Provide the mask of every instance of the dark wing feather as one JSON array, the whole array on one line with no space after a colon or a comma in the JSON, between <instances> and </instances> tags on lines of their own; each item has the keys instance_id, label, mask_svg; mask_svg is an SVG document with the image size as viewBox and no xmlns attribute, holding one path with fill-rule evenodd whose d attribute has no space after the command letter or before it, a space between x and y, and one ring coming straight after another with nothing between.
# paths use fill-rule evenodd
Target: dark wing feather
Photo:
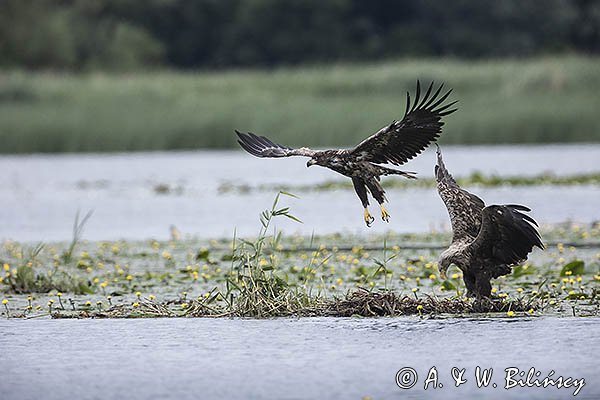
<instances>
[{"instance_id":1,"label":"dark wing feather","mask_svg":"<svg viewBox=\"0 0 600 400\"><path fill-rule=\"evenodd\" d=\"M251 154L257 157L264 157L275 158L295 156L304 156L311 157L318 152L317 151L306 148L295 149L272 142L271 140L263 136L258 136L252 133L242 133L236 130L236 134L238 135L238 142L242 148Z\"/></svg>"},{"instance_id":2,"label":"dark wing feather","mask_svg":"<svg viewBox=\"0 0 600 400\"><path fill-rule=\"evenodd\" d=\"M437 152L437 164L435 167L435 173L438 192L446 206L450 217L453 233L453 242L464 239L474 239L478 234L480 229L482 217L482 211L485 206L484 201L477 196L461 188L447 170L443 161L441 152L438 145Z\"/></svg>"},{"instance_id":3,"label":"dark wing feather","mask_svg":"<svg viewBox=\"0 0 600 400\"><path fill-rule=\"evenodd\" d=\"M522 212L530 210L524 206L514 205L492 205L482 209L482 225L478 236L467 248L473 255L483 258L491 258L501 263L509 265L518 263L526 259L528 254L532 251L533 247L544 248L535 220Z\"/></svg>"},{"instance_id":4,"label":"dark wing feather","mask_svg":"<svg viewBox=\"0 0 600 400\"><path fill-rule=\"evenodd\" d=\"M452 91L452 89L440 96L443 84L432 94L433 81L421 99L421 90L419 80L417 86L415 100L411 108L410 94L407 92L407 101L405 114L402 120L393 122L348 151L360 161L367 161L375 163L390 163L396 165L403 164L420 153L431 143L439 137L443 124L442 117L456 111L456 109L448 109L457 102L444 103Z\"/></svg>"}]
</instances>

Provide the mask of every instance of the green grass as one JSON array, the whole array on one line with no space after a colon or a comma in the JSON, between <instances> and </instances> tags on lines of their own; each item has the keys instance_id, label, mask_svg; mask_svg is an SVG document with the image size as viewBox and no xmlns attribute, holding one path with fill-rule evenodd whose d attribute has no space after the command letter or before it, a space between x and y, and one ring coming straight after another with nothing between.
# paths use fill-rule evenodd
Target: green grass
<instances>
[{"instance_id":1,"label":"green grass","mask_svg":"<svg viewBox=\"0 0 600 400\"><path fill-rule=\"evenodd\" d=\"M441 279L437 267L438 254L450 241L449 232L356 236L335 234L328 236L286 236L270 232L268 220L276 214L283 216L289 211L274 207L265 214L267 221L257 237L201 241L187 240L128 242L81 242L69 263L62 257L70 243L56 243L34 248L15 242L4 242L0 247L0 299L6 300L0 315L12 317L120 317L237 316L258 318L294 315L355 315L448 314L455 315L483 311L478 304L464 298L465 290L460 270L452 266L446 280ZM523 265L514 268L512 274L492 281L496 300L492 309L484 307L485 312L503 312L492 316L537 315L599 316L600 312L600 251L600 223L591 225L565 225L542 229L542 235L548 247L545 251L535 251ZM71 282L85 282L85 288L64 286L63 277L68 277ZM16 286L14 282L35 282L28 286ZM45 285L34 284L41 279Z\"/></svg>"},{"instance_id":2,"label":"green grass","mask_svg":"<svg viewBox=\"0 0 600 400\"><path fill-rule=\"evenodd\" d=\"M406 90L414 91L416 79L442 81L455 90L452 98L460 100L458 112L448 117L442 143L499 143L600 142L600 120L597 115L600 105L600 59L571 56L522 60L497 60L470 62L446 59L404 60L367 65L340 65L277 69L270 71L242 71L183 73L164 71L125 75L88 74L78 75L7 71L0 73L0 153L150 150L235 147L234 129L255 131L290 145L337 146L352 145L394 119L400 118L404 110Z\"/></svg>"}]
</instances>

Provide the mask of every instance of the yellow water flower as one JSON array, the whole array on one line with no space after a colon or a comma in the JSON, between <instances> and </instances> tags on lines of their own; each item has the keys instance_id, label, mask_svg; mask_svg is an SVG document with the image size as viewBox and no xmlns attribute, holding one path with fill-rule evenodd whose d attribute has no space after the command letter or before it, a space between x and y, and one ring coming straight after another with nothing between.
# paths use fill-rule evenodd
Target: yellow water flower
<instances>
[{"instance_id":1,"label":"yellow water flower","mask_svg":"<svg viewBox=\"0 0 600 400\"><path fill-rule=\"evenodd\" d=\"M414 293L416 293L419 289L415 287L410 290Z\"/></svg>"},{"instance_id":2,"label":"yellow water flower","mask_svg":"<svg viewBox=\"0 0 600 400\"><path fill-rule=\"evenodd\" d=\"M3 267L4 271L9 271L10 269L10 268L9 264L5 263L4 262Z\"/></svg>"},{"instance_id":3,"label":"yellow water flower","mask_svg":"<svg viewBox=\"0 0 600 400\"><path fill-rule=\"evenodd\" d=\"M8 299L3 299L2 302L3 305L9 304L7 303L9 302Z\"/></svg>"},{"instance_id":4,"label":"yellow water flower","mask_svg":"<svg viewBox=\"0 0 600 400\"><path fill-rule=\"evenodd\" d=\"M497 292L497 288L493 287L491 290L492 293L496 293Z\"/></svg>"},{"instance_id":5,"label":"yellow water flower","mask_svg":"<svg viewBox=\"0 0 600 400\"><path fill-rule=\"evenodd\" d=\"M131 305L135 308L137 308L141 305L137 302L135 302Z\"/></svg>"},{"instance_id":6,"label":"yellow water flower","mask_svg":"<svg viewBox=\"0 0 600 400\"><path fill-rule=\"evenodd\" d=\"M140 297L141 296L141 292L138 291L134 294L138 297Z\"/></svg>"},{"instance_id":7,"label":"yellow water flower","mask_svg":"<svg viewBox=\"0 0 600 400\"><path fill-rule=\"evenodd\" d=\"M457 279L459 278L459 274L455 273L451 275L451 279Z\"/></svg>"},{"instance_id":8,"label":"yellow water flower","mask_svg":"<svg viewBox=\"0 0 600 400\"><path fill-rule=\"evenodd\" d=\"M515 315L514 311L507 311L506 315L509 317L513 317Z\"/></svg>"},{"instance_id":9,"label":"yellow water flower","mask_svg":"<svg viewBox=\"0 0 600 400\"><path fill-rule=\"evenodd\" d=\"M423 309L423 305L419 304L417 307L417 309L418 311L422 311Z\"/></svg>"},{"instance_id":10,"label":"yellow water flower","mask_svg":"<svg viewBox=\"0 0 600 400\"><path fill-rule=\"evenodd\" d=\"M92 302L91 304L91 300L90 302L89 300L85 302L85 306L91 306Z\"/></svg>"},{"instance_id":11,"label":"yellow water flower","mask_svg":"<svg viewBox=\"0 0 600 400\"><path fill-rule=\"evenodd\" d=\"M127 275L126 278L126 280L130 281L133 280L133 276L131 275Z\"/></svg>"},{"instance_id":12,"label":"yellow water flower","mask_svg":"<svg viewBox=\"0 0 600 400\"><path fill-rule=\"evenodd\" d=\"M188 308L189 304L187 303L182 303L181 306L182 309L184 309Z\"/></svg>"},{"instance_id":13,"label":"yellow water flower","mask_svg":"<svg viewBox=\"0 0 600 400\"><path fill-rule=\"evenodd\" d=\"M57 293L56 294L57 297L61 297L64 295L60 292L59 292Z\"/></svg>"},{"instance_id":14,"label":"yellow water flower","mask_svg":"<svg viewBox=\"0 0 600 400\"><path fill-rule=\"evenodd\" d=\"M521 293L525 290L524 289L520 287L515 290L519 293Z\"/></svg>"},{"instance_id":15,"label":"yellow water flower","mask_svg":"<svg viewBox=\"0 0 600 400\"><path fill-rule=\"evenodd\" d=\"M434 274L430 274L429 277L430 280L434 280L436 279L436 275Z\"/></svg>"},{"instance_id":16,"label":"yellow water flower","mask_svg":"<svg viewBox=\"0 0 600 400\"><path fill-rule=\"evenodd\" d=\"M534 314L534 311L531 307L528 311L529 314Z\"/></svg>"},{"instance_id":17,"label":"yellow water flower","mask_svg":"<svg viewBox=\"0 0 600 400\"><path fill-rule=\"evenodd\" d=\"M155 296L153 295L149 295L149 299L152 300L156 299L155 298Z\"/></svg>"}]
</instances>

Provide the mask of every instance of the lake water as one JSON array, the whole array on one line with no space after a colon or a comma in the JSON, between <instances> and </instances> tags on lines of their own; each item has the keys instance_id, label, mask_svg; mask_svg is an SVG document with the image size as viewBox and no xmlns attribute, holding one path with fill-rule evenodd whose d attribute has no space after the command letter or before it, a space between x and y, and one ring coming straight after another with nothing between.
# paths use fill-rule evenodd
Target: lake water
<instances>
[{"instance_id":1,"label":"lake water","mask_svg":"<svg viewBox=\"0 0 600 400\"><path fill-rule=\"evenodd\" d=\"M532 367L540 372L539 381L554 371L552 378L569 377L586 380L576 399L600 399L600 359L597 353L600 343L600 318L424 319L404 317L371 319L347 318L314 318L263 320L213 319L73 320L0 320L0 391L2 400L44 399L49 400L88 399L360 399L365 395L377 399L421 398L458 399L470 398L491 399L571 399L576 388L546 388L516 387L505 390L506 368L515 367L527 372ZM405 367L413 368L417 374L417 383L410 389L400 389L395 382L396 372ZM488 387L478 388L474 376L476 366L494 370ZM434 365L443 388L423 390L425 379ZM466 383L455 388L451 374L452 367L465 368Z\"/></svg>"},{"instance_id":2,"label":"lake water","mask_svg":"<svg viewBox=\"0 0 600 400\"><path fill-rule=\"evenodd\" d=\"M316 167L307 169L303 158L277 159L257 159L239 150L227 151L165 152L152 153L0 156L0 186L2 190L2 206L0 210L0 238L27 241L53 241L70 239L75 211L95 210L86 228L84 238L95 240L169 238L169 226L174 225L185 234L201 238L232 237L235 228L240 236L257 234L259 212L268 207L276 193L254 191L248 194L220 193L218 188L225 183L256 185L261 183L282 184L308 184L344 178L327 169ZM388 190L390 225L377 219L372 228L367 230L362 219L362 206L352 190L300 193L301 199L284 200L304 223L280 222L279 226L289 232L325 234L335 232L362 233L393 231L402 232L421 232L448 227L447 213L434 189ZM546 172L562 175L600 172L600 144L568 145L472 147L446 146L444 152L447 166L457 177L479 171L485 174L514 175L535 175ZM489 203L522 203L531 207L535 218L542 223L552 224L566 221L587 222L600 220L600 186L574 186L568 187L474 188L475 192ZM436 156L431 149L406 165L403 169L418 172L420 177L431 177ZM165 194L157 193L156 188L162 184L174 189ZM378 207L372 207L372 213L378 217Z\"/></svg>"}]
</instances>

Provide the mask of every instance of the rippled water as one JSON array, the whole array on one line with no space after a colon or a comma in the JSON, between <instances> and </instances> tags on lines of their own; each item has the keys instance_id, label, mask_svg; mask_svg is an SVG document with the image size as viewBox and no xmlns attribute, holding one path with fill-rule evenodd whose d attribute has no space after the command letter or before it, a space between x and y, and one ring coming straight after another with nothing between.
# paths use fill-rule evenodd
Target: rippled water
<instances>
[{"instance_id":1,"label":"rippled water","mask_svg":"<svg viewBox=\"0 0 600 400\"><path fill-rule=\"evenodd\" d=\"M217 188L224 183L256 185L261 183L306 184L344 178L326 169L317 167L307 169L303 158L269 160L254 158L239 150L157 153L111 154L0 156L0 186L2 190L2 206L0 210L0 238L30 241L69 240L75 211L94 209L94 215L87 226L85 237L89 239L128 239L167 238L172 224L185 234L201 237L231 237L235 228L240 236L255 234L258 228L258 213L270 205L275 193L255 192L245 195L232 193L220 194ZM352 191L301 193L302 200L288 200L293 212L305 222L301 225L286 221L279 225L289 232L325 234L335 232L367 233L391 230L402 232L420 232L448 226L447 212L433 189L388 190L389 210L393 218L389 225L378 220L368 231L362 220L362 206ZM458 177L475 171L505 175L532 175L548 172L563 175L600 171L600 145L505 146L493 147L444 147L447 166ZM596 186L565 187L538 187L475 189L488 203L514 202L528 204L534 211L533 215L542 223L556 223L571 220L582 222L600 221L600 188ZM430 150L407 164L404 169L415 171L422 177L431 177L435 158L434 151ZM156 188L166 185L172 189L168 194L157 193Z\"/></svg>"},{"instance_id":2,"label":"rippled water","mask_svg":"<svg viewBox=\"0 0 600 400\"><path fill-rule=\"evenodd\" d=\"M541 372L540 380L554 370L554 377L585 378L585 384L576 399L600 399L600 360L597 353L600 343L600 318L466 319L421 320L416 318L345 319L327 318L265 320L207 319L79 320L0 320L0 391L2 399L197 399L360 399L363 395L376 399L419 398L515 398L548 399L571 398L575 388L505 388L505 368L514 367L527 371L532 367ZM395 382L396 371L404 367L413 367L418 375L418 383L411 389L400 389ZM492 380L488 388L477 388L474 377L475 367L493 368ZM423 390L423 384L428 372L435 365L443 388ZM465 368L466 383L455 388L450 373L452 367Z\"/></svg>"}]
</instances>

